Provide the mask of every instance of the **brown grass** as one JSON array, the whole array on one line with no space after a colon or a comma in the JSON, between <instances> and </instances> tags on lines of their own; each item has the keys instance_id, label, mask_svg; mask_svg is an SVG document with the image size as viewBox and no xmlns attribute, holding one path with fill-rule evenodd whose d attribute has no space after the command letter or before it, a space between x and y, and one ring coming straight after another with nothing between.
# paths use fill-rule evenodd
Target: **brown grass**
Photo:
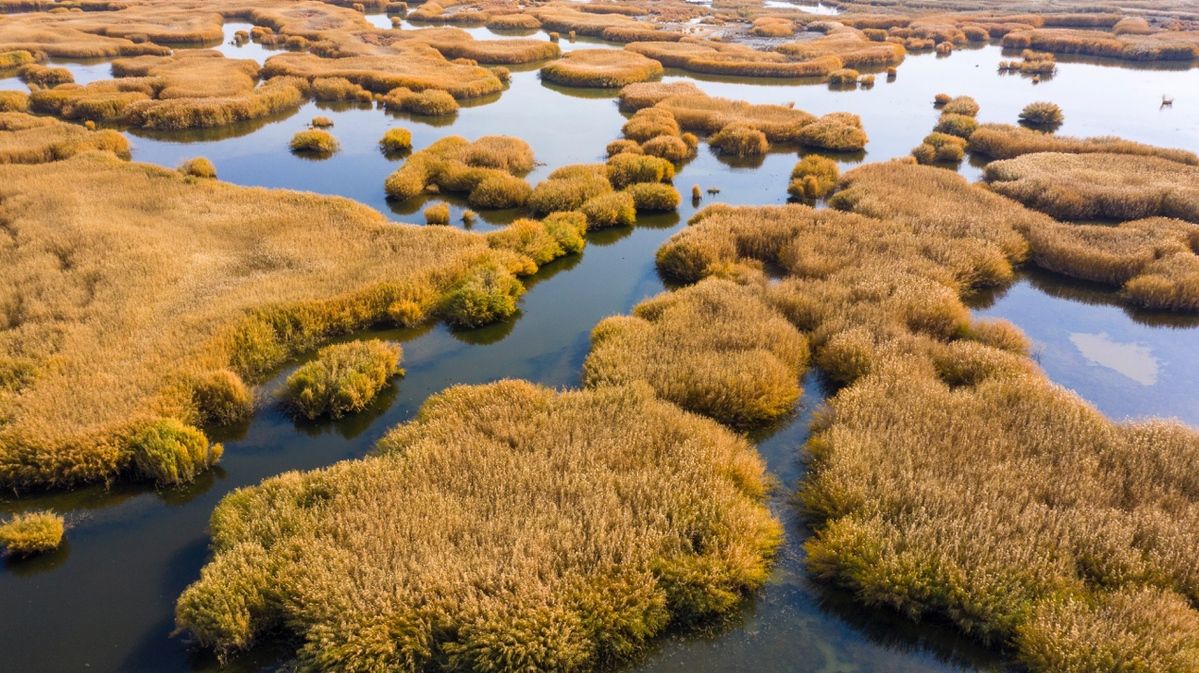
<instances>
[{"instance_id":1,"label":"brown grass","mask_svg":"<svg viewBox=\"0 0 1199 673\"><path fill-rule=\"evenodd\" d=\"M653 106L669 97L679 95L705 95L697 86L690 82L674 82L670 83L652 82L647 82L627 85L621 89L619 96L621 109L630 112Z\"/></svg>"},{"instance_id":2,"label":"brown grass","mask_svg":"<svg viewBox=\"0 0 1199 673\"><path fill-rule=\"evenodd\" d=\"M389 198L402 201L415 197L431 186L436 186L439 191L467 194L471 205L478 208L510 208L524 205L532 192L521 176L532 169L534 162L532 150L522 139L506 136L484 136L473 142L457 136L448 136L409 157L406 162L386 179L385 190ZM448 223L448 214L444 223Z\"/></svg>"},{"instance_id":3,"label":"brown grass","mask_svg":"<svg viewBox=\"0 0 1199 673\"><path fill-rule=\"evenodd\" d=\"M92 131L80 126L42 117L37 117L17 112L0 112L0 163L43 163L67 158L83 152L94 151L109 151L125 158L130 157L130 146L126 138L117 131L110 130Z\"/></svg>"},{"instance_id":4,"label":"brown grass","mask_svg":"<svg viewBox=\"0 0 1199 673\"><path fill-rule=\"evenodd\" d=\"M1060 219L1075 220L1130 220L1158 215L1199 222L1199 168L1156 157L1101 154L1034 153L987 164L986 178L991 189Z\"/></svg>"},{"instance_id":5,"label":"brown grass","mask_svg":"<svg viewBox=\"0 0 1199 673\"><path fill-rule=\"evenodd\" d=\"M761 461L747 442L717 424L656 399L645 386L560 393L515 380L482 386L452 388L429 399L415 420L392 430L367 458L304 474L290 473L227 496L211 519L215 557L177 602L176 623L202 644L223 653L249 647L259 635L282 626L301 641L296 653L301 665L340 670L432 669L442 666L470 670L546 670L581 670L636 654L668 625L726 612L767 579L769 557L782 533L763 503L767 483ZM344 600L343 609L323 609Z\"/></svg>"},{"instance_id":6,"label":"brown grass","mask_svg":"<svg viewBox=\"0 0 1199 673\"><path fill-rule=\"evenodd\" d=\"M720 154L741 157L753 157L765 155L769 149L769 143L764 133L750 125L738 121L725 126L709 139L710 146L718 150Z\"/></svg>"},{"instance_id":7,"label":"brown grass","mask_svg":"<svg viewBox=\"0 0 1199 673\"><path fill-rule=\"evenodd\" d=\"M698 73L766 77L798 78L803 77L823 77L843 66L841 59L835 56L824 56L802 61L794 61L782 53L761 51L735 43L723 43L684 37L681 41L636 42L626 45L626 49L656 60L668 67L675 67Z\"/></svg>"},{"instance_id":8,"label":"brown grass","mask_svg":"<svg viewBox=\"0 0 1199 673\"><path fill-rule=\"evenodd\" d=\"M543 80L566 86L615 88L660 77L664 70L658 62L630 51L603 49L581 49L572 51L541 69L540 74Z\"/></svg>"},{"instance_id":9,"label":"brown grass","mask_svg":"<svg viewBox=\"0 0 1199 673\"><path fill-rule=\"evenodd\" d=\"M798 382L808 358L807 342L795 328L764 301L761 289L713 279L679 291L667 293L638 305L631 316L609 317L593 329L591 351L585 363L583 377L585 386L625 385L642 380L652 386L658 396L686 409L741 428L769 421L790 412L800 394Z\"/></svg>"},{"instance_id":10,"label":"brown grass","mask_svg":"<svg viewBox=\"0 0 1199 673\"><path fill-rule=\"evenodd\" d=\"M788 187L788 193L792 198L809 200L826 197L836 186L840 176L839 167L834 160L818 155L809 155L802 158L794 167L791 174L791 181Z\"/></svg>"},{"instance_id":11,"label":"brown grass","mask_svg":"<svg viewBox=\"0 0 1199 673\"><path fill-rule=\"evenodd\" d=\"M824 36L811 40L787 43L776 47L776 51L799 61L811 61L833 57L839 60L843 68L874 68L899 65L907 53L901 44L873 41L863 32L851 28L841 27L827 32Z\"/></svg>"},{"instance_id":12,"label":"brown grass","mask_svg":"<svg viewBox=\"0 0 1199 673\"><path fill-rule=\"evenodd\" d=\"M1120 154L1138 156L1156 156L1190 165L1199 165L1199 156L1192 152L1180 149L1156 147L1112 137L1077 138L1045 133L1012 125L983 124L971 135L968 150L996 159L1007 159L1030 153L1047 152Z\"/></svg>"},{"instance_id":13,"label":"brown grass","mask_svg":"<svg viewBox=\"0 0 1199 673\"><path fill-rule=\"evenodd\" d=\"M162 418L198 425L227 407L224 401L238 398L241 380L256 381L290 358L335 335L383 322L412 325L439 315L441 298L456 282L484 264L527 272L537 266L521 254L492 247L484 237L445 228L423 229L394 224L375 211L343 199L291 192L237 187L216 181L188 179L174 171L88 154L49 164L0 167L6 189L2 218L22 234L3 249L0 300L0 410L0 481L7 490L115 479L133 470L135 440Z\"/></svg>"},{"instance_id":14,"label":"brown grass","mask_svg":"<svg viewBox=\"0 0 1199 673\"><path fill-rule=\"evenodd\" d=\"M267 59L262 71L263 77L296 76L311 80L320 77L341 77L374 92L385 93L398 88L405 88L419 92L428 89L440 89L461 100L497 93L503 89L503 83L489 70L483 67L451 63L431 48L423 45L412 45L400 53L338 58L324 58L304 53L289 53L276 55Z\"/></svg>"},{"instance_id":15,"label":"brown grass","mask_svg":"<svg viewBox=\"0 0 1199 673\"><path fill-rule=\"evenodd\" d=\"M1077 54L1115 58L1136 61L1163 61L1172 60L1189 61L1199 57L1199 31L1164 31L1146 35L1124 33L1119 35L1093 31L1059 28L1048 28L1008 33L1003 40L1003 46L1010 48L1027 48L1060 54Z\"/></svg>"}]
</instances>

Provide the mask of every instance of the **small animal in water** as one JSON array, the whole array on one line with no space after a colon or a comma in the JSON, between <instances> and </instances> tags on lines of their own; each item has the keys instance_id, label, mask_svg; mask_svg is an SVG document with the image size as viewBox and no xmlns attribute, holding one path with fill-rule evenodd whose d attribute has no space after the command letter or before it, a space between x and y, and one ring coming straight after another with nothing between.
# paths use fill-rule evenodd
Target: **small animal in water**
<instances>
[{"instance_id":1,"label":"small animal in water","mask_svg":"<svg viewBox=\"0 0 1199 673\"><path fill-rule=\"evenodd\" d=\"M1168 95L1162 94L1161 105L1163 107L1172 106L1174 99Z\"/></svg>"},{"instance_id":2,"label":"small animal in water","mask_svg":"<svg viewBox=\"0 0 1199 673\"><path fill-rule=\"evenodd\" d=\"M709 187L706 192L710 195L715 195L720 193L720 189L715 187Z\"/></svg>"}]
</instances>

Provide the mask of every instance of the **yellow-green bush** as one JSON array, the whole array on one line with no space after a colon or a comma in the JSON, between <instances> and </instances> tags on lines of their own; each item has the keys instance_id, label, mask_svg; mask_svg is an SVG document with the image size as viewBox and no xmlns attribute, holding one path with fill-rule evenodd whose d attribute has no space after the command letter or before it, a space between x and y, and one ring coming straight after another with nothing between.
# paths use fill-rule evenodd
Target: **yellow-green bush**
<instances>
[{"instance_id":1,"label":"yellow-green bush","mask_svg":"<svg viewBox=\"0 0 1199 673\"><path fill-rule=\"evenodd\" d=\"M403 373L399 366L403 354L400 346L373 339L326 346L318 351L314 360L302 366L287 379L284 393L287 404L296 415L312 420L325 416L335 419L364 410L392 377Z\"/></svg>"},{"instance_id":2,"label":"yellow-green bush","mask_svg":"<svg viewBox=\"0 0 1199 673\"><path fill-rule=\"evenodd\" d=\"M830 113L799 128L795 140L804 146L835 151L854 152L863 150L868 141L868 137L862 127L860 119L855 115L844 113Z\"/></svg>"},{"instance_id":3,"label":"yellow-green bush","mask_svg":"<svg viewBox=\"0 0 1199 673\"><path fill-rule=\"evenodd\" d=\"M921 145L912 150L912 154L920 164L946 163L954 163L959 162L963 159L967 141L961 137L935 131L925 137Z\"/></svg>"},{"instance_id":4,"label":"yellow-green bush","mask_svg":"<svg viewBox=\"0 0 1199 673\"><path fill-rule=\"evenodd\" d=\"M611 186L616 189L622 189L633 184L645 182L667 182L673 179L675 171L674 165L670 161L654 156L627 154L612 156L606 163L606 177Z\"/></svg>"},{"instance_id":5,"label":"yellow-green bush","mask_svg":"<svg viewBox=\"0 0 1199 673\"><path fill-rule=\"evenodd\" d=\"M791 181L788 187L788 194L797 199L813 199L822 198L827 195L835 188L840 175L839 167L834 160L818 155L807 155L794 166L791 175Z\"/></svg>"},{"instance_id":6,"label":"yellow-green bush","mask_svg":"<svg viewBox=\"0 0 1199 673\"><path fill-rule=\"evenodd\" d=\"M216 170L211 161L203 157L196 157L185 161L180 165L178 170L185 175L200 178L216 178Z\"/></svg>"},{"instance_id":7,"label":"yellow-green bush","mask_svg":"<svg viewBox=\"0 0 1199 673\"><path fill-rule=\"evenodd\" d=\"M327 131L316 129L308 129L296 133L292 138L289 146L292 152L301 154L330 155L338 150L339 144L336 138Z\"/></svg>"},{"instance_id":8,"label":"yellow-green bush","mask_svg":"<svg viewBox=\"0 0 1199 673\"><path fill-rule=\"evenodd\" d=\"M174 419L165 418L148 423L133 431L128 440L128 445L134 468L139 476L165 486L176 486L190 482L195 476L218 462L223 452L222 444L210 444L203 431Z\"/></svg>"},{"instance_id":9,"label":"yellow-green bush","mask_svg":"<svg viewBox=\"0 0 1199 673\"><path fill-rule=\"evenodd\" d=\"M588 199L580 208L581 212L586 216L589 230L593 230L614 227L621 227L632 226L636 220L636 209L633 196L626 191L605 193Z\"/></svg>"},{"instance_id":10,"label":"yellow-green bush","mask_svg":"<svg viewBox=\"0 0 1199 673\"><path fill-rule=\"evenodd\" d=\"M977 121L971 116L946 112L942 114L934 128L934 132L956 136L967 140L978 127Z\"/></svg>"},{"instance_id":11,"label":"yellow-green bush","mask_svg":"<svg viewBox=\"0 0 1199 673\"><path fill-rule=\"evenodd\" d=\"M581 251L585 243L584 235L587 228L586 220L580 213L556 213L542 221L519 219L500 230L488 234L489 241L492 246L516 252L530 258L535 264L540 265L568 254L574 254Z\"/></svg>"},{"instance_id":12,"label":"yellow-green bush","mask_svg":"<svg viewBox=\"0 0 1199 673\"><path fill-rule=\"evenodd\" d=\"M61 545L65 530L65 524L62 516L49 511L16 514L8 521L0 525L0 549L12 556L23 557L53 551Z\"/></svg>"},{"instance_id":13,"label":"yellow-green bush","mask_svg":"<svg viewBox=\"0 0 1199 673\"><path fill-rule=\"evenodd\" d=\"M661 183L636 183L623 190L632 196L635 208L639 212L665 212L677 210L681 197L678 192L672 185Z\"/></svg>"},{"instance_id":14,"label":"yellow-green bush","mask_svg":"<svg viewBox=\"0 0 1199 673\"><path fill-rule=\"evenodd\" d=\"M474 269L451 288L447 294L441 310L443 316L449 323L462 327L476 327L509 317L516 312L518 301L525 291L523 284L506 268L497 264L490 264Z\"/></svg>"},{"instance_id":15,"label":"yellow-green bush","mask_svg":"<svg viewBox=\"0 0 1199 673\"><path fill-rule=\"evenodd\" d=\"M211 516L214 557L176 603L176 624L203 645L225 654L252 646L260 636L283 629L296 639L298 665L317 670L588 670L636 655L669 626L730 612L765 581L782 529L763 504L768 485L762 461L747 441L719 425L660 400L644 385L560 393L517 380L482 386L456 386L428 399L415 419L390 431L369 457L306 473L289 473L227 495Z\"/></svg>"},{"instance_id":16,"label":"yellow-green bush","mask_svg":"<svg viewBox=\"0 0 1199 673\"><path fill-rule=\"evenodd\" d=\"M759 288L712 279L684 289L660 295L637 306L631 315L604 319L591 333L592 348L583 368L585 386L620 385L642 380L650 384L660 397L689 410L741 428L778 418L791 410L800 394L798 382L809 355L806 340L783 316L768 306Z\"/></svg>"},{"instance_id":17,"label":"yellow-green bush","mask_svg":"<svg viewBox=\"0 0 1199 673\"><path fill-rule=\"evenodd\" d=\"M696 146L688 144L682 136L661 135L650 139L639 145L639 150L645 154L662 158L675 163L680 163L694 156Z\"/></svg>"},{"instance_id":18,"label":"yellow-green bush","mask_svg":"<svg viewBox=\"0 0 1199 673\"><path fill-rule=\"evenodd\" d=\"M207 372L196 377L192 384L192 399L199 419L202 424L225 425L243 420L249 416L253 408L253 395L241 377L227 368Z\"/></svg>"}]
</instances>

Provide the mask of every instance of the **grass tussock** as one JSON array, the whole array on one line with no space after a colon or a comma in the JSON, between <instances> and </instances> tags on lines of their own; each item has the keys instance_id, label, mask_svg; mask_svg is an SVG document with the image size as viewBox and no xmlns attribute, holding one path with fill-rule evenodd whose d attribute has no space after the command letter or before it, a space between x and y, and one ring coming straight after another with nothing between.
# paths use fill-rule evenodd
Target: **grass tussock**
<instances>
[{"instance_id":1,"label":"grass tussock","mask_svg":"<svg viewBox=\"0 0 1199 673\"><path fill-rule=\"evenodd\" d=\"M795 140L804 147L842 152L858 152L864 149L868 141L868 137L864 130L860 118L855 114L834 112L825 115L803 126L799 130Z\"/></svg>"},{"instance_id":2,"label":"grass tussock","mask_svg":"<svg viewBox=\"0 0 1199 673\"><path fill-rule=\"evenodd\" d=\"M888 42L876 41L865 32L844 26L834 26L830 24L824 35L815 39L786 43L778 46L775 50L797 61L831 64L834 60L839 63L837 67L855 69L895 66L903 61L906 51L902 44Z\"/></svg>"},{"instance_id":3,"label":"grass tussock","mask_svg":"<svg viewBox=\"0 0 1199 673\"><path fill-rule=\"evenodd\" d=\"M0 549L10 556L23 557L54 551L60 546L65 532L65 524L62 516L49 511L39 511L14 515L10 520L0 525Z\"/></svg>"},{"instance_id":4,"label":"grass tussock","mask_svg":"<svg viewBox=\"0 0 1199 673\"><path fill-rule=\"evenodd\" d=\"M1015 49L1031 49L1059 54L1073 54L1106 57L1134 61L1191 61L1199 56L1199 34L1194 31L1162 31L1144 35L1133 33L1116 34L1084 29L1064 28L1040 28L1032 30L1010 32L1003 37L1003 47Z\"/></svg>"},{"instance_id":5,"label":"grass tussock","mask_svg":"<svg viewBox=\"0 0 1199 673\"><path fill-rule=\"evenodd\" d=\"M368 102L373 101L373 95L371 91L342 77L317 77L312 80L309 89L310 95L315 99L321 101L345 101Z\"/></svg>"},{"instance_id":6,"label":"grass tussock","mask_svg":"<svg viewBox=\"0 0 1199 673\"><path fill-rule=\"evenodd\" d=\"M425 208L423 214L426 224L431 225L449 225L451 213L448 203L436 203Z\"/></svg>"},{"instance_id":7,"label":"grass tussock","mask_svg":"<svg viewBox=\"0 0 1199 673\"><path fill-rule=\"evenodd\" d=\"M380 140L379 144L382 151L387 154L398 154L412 150L412 139L411 132L405 128L396 127L387 130Z\"/></svg>"},{"instance_id":8,"label":"grass tussock","mask_svg":"<svg viewBox=\"0 0 1199 673\"><path fill-rule=\"evenodd\" d=\"M660 183L646 183L632 184L624 190L633 197L634 205L637 212L667 212L676 210L680 202L681 198L678 192L672 185Z\"/></svg>"},{"instance_id":9,"label":"grass tussock","mask_svg":"<svg viewBox=\"0 0 1199 673\"><path fill-rule=\"evenodd\" d=\"M1035 129L1053 131L1060 127L1065 119L1060 106L1051 102L1033 102L1024 107L1019 115L1019 122L1023 125Z\"/></svg>"},{"instance_id":10,"label":"grass tussock","mask_svg":"<svg viewBox=\"0 0 1199 673\"><path fill-rule=\"evenodd\" d=\"M536 185L529 197L527 204L532 213L543 214L578 210L589 200L600 195L611 192L613 188L607 177L605 164L568 166L558 169L544 180Z\"/></svg>"},{"instance_id":11,"label":"grass tussock","mask_svg":"<svg viewBox=\"0 0 1199 673\"><path fill-rule=\"evenodd\" d=\"M184 175L196 178L213 179L217 177L216 171L215 167L211 161L204 157L195 157L182 162L178 168L179 172Z\"/></svg>"},{"instance_id":12,"label":"grass tussock","mask_svg":"<svg viewBox=\"0 0 1199 673\"><path fill-rule=\"evenodd\" d=\"M313 128L300 131L293 135L289 143L289 148L293 153L323 156L329 156L336 152L340 146L336 138L329 132L319 128Z\"/></svg>"},{"instance_id":13,"label":"grass tussock","mask_svg":"<svg viewBox=\"0 0 1199 673\"><path fill-rule=\"evenodd\" d=\"M736 427L750 427L788 414L800 395L798 381L808 361L808 343L792 324L765 302L761 288L739 285L727 280L711 279L678 291L666 293L638 305L631 316L610 317L598 324L592 332L590 353L585 363L583 377L585 386L624 385L639 381L647 382L662 399Z\"/></svg>"},{"instance_id":14,"label":"grass tussock","mask_svg":"<svg viewBox=\"0 0 1199 673\"><path fill-rule=\"evenodd\" d=\"M935 131L924 138L921 144L912 150L912 156L921 164L957 164L964 158L967 140L959 135Z\"/></svg>"},{"instance_id":15,"label":"grass tussock","mask_svg":"<svg viewBox=\"0 0 1199 673\"><path fill-rule=\"evenodd\" d=\"M177 172L88 153L49 164L0 166L8 196L0 208L4 220L23 233L0 253L0 324L0 410L0 484L10 490L72 485L141 475L167 482L183 478L217 457L216 449L180 428L241 416L251 403L244 384L257 382L298 353L309 351L330 338L381 323L410 326L445 315L447 297L484 266L495 280L535 271L536 263L518 252L491 245L485 237L451 229L398 226L371 209L340 198L239 187L212 180L189 179Z\"/></svg>"},{"instance_id":16,"label":"grass tussock","mask_svg":"<svg viewBox=\"0 0 1199 673\"><path fill-rule=\"evenodd\" d=\"M93 131L79 125L66 123L50 118L38 117L18 112L0 112L0 164L25 164L50 162L68 158L77 154L94 151L107 151L125 159L130 156L130 145L125 136L114 130Z\"/></svg>"},{"instance_id":17,"label":"grass tussock","mask_svg":"<svg viewBox=\"0 0 1199 673\"><path fill-rule=\"evenodd\" d=\"M36 63L31 63L19 69L19 78L30 85L40 87L51 87L74 82L74 77L68 68L46 66Z\"/></svg>"},{"instance_id":18,"label":"grass tussock","mask_svg":"<svg viewBox=\"0 0 1199 673\"><path fill-rule=\"evenodd\" d=\"M622 189L637 183L650 183L669 182L673 179L675 172L675 166L669 161L655 156L631 154L626 153L613 156L605 163L607 179L613 188Z\"/></svg>"},{"instance_id":19,"label":"grass tussock","mask_svg":"<svg viewBox=\"0 0 1199 673\"><path fill-rule=\"evenodd\" d=\"M401 167L387 177L384 187L389 198L402 201L412 198L435 186L438 191L467 194L471 207L486 208L510 208L524 205L533 191L520 176L532 169L534 162L532 148L522 140L507 136L484 136L472 142L458 136L448 136L411 155Z\"/></svg>"},{"instance_id":20,"label":"grass tussock","mask_svg":"<svg viewBox=\"0 0 1199 673\"><path fill-rule=\"evenodd\" d=\"M788 188L788 194L793 198L799 200L812 200L825 197L834 190L840 177L840 171L837 163L832 159L818 155L807 155L797 162L792 171Z\"/></svg>"},{"instance_id":21,"label":"grass tussock","mask_svg":"<svg viewBox=\"0 0 1199 673\"><path fill-rule=\"evenodd\" d=\"M633 193L626 191L602 193L587 200L578 210L586 217L589 230L634 226L636 219L636 203Z\"/></svg>"},{"instance_id":22,"label":"grass tussock","mask_svg":"<svg viewBox=\"0 0 1199 673\"><path fill-rule=\"evenodd\" d=\"M616 88L635 83L647 81L661 76L664 68L656 61L631 51L603 49L582 49L569 52L561 58L544 66L539 73L543 80L566 86Z\"/></svg>"},{"instance_id":23,"label":"grass tussock","mask_svg":"<svg viewBox=\"0 0 1199 673\"><path fill-rule=\"evenodd\" d=\"M460 107L456 99L449 93L441 90L433 89L417 92L404 87L399 87L388 92L381 100L387 110L407 112L411 114L427 116L447 116L456 114Z\"/></svg>"},{"instance_id":24,"label":"grass tussock","mask_svg":"<svg viewBox=\"0 0 1199 673\"><path fill-rule=\"evenodd\" d=\"M2 90L0 93L0 112L27 112L29 104L29 96L26 92L11 90Z\"/></svg>"},{"instance_id":25,"label":"grass tussock","mask_svg":"<svg viewBox=\"0 0 1199 673\"><path fill-rule=\"evenodd\" d=\"M704 95L702 91L694 84L690 82L675 82L669 83L655 82L634 83L621 88L619 96L620 108L627 112L633 112L655 105L669 97L681 95Z\"/></svg>"},{"instance_id":26,"label":"grass tussock","mask_svg":"<svg viewBox=\"0 0 1199 673\"><path fill-rule=\"evenodd\" d=\"M769 142L763 132L745 123L735 122L726 126L709 138L709 145L717 150L720 154L741 157L755 157L765 155L769 149Z\"/></svg>"},{"instance_id":27,"label":"grass tussock","mask_svg":"<svg viewBox=\"0 0 1199 673\"><path fill-rule=\"evenodd\" d=\"M726 613L763 582L782 530L763 504L767 484L761 460L746 441L712 421L683 412L640 386L559 393L523 382L503 381L483 386L456 386L430 398L414 421L391 430L370 457L303 474L290 473L228 495L211 518L215 557L177 602L176 623L204 645L225 653L249 647L259 635L282 625L299 640L296 655L301 665L329 669L457 668L467 670L536 670L583 669L635 655L670 624ZM346 608L331 612L321 607L343 600Z\"/></svg>"},{"instance_id":28,"label":"grass tussock","mask_svg":"<svg viewBox=\"0 0 1199 673\"><path fill-rule=\"evenodd\" d=\"M1186 150L1148 145L1113 137L1077 138L1045 133L1013 125L993 124L983 124L971 135L968 150L995 159L1008 159L1031 153L1050 152L1079 154L1096 153L1141 156L1154 156L1190 165L1199 165L1199 156Z\"/></svg>"},{"instance_id":29,"label":"grass tussock","mask_svg":"<svg viewBox=\"0 0 1199 673\"><path fill-rule=\"evenodd\" d=\"M985 170L985 177L991 189L1059 219L1074 220L1131 220L1160 215L1199 223L1199 168L1151 156L1134 156L1107 154L1073 154L1048 152L1029 154L988 164Z\"/></svg>"},{"instance_id":30,"label":"grass tussock","mask_svg":"<svg viewBox=\"0 0 1199 673\"><path fill-rule=\"evenodd\" d=\"M776 16L765 16L754 19L750 28L750 33L755 36L773 38L788 37L794 34L796 30L794 22L787 18Z\"/></svg>"},{"instance_id":31,"label":"grass tussock","mask_svg":"<svg viewBox=\"0 0 1199 673\"><path fill-rule=\"evenodd\" d=\"M399 365L403 354L400 346L374 339L327 346L318 351L315 358L288 377L284 394L288 406L298 415L311 420L323 417L337 419L364 410L392 377L404 374Z\"/></svg>"}]
</instances>

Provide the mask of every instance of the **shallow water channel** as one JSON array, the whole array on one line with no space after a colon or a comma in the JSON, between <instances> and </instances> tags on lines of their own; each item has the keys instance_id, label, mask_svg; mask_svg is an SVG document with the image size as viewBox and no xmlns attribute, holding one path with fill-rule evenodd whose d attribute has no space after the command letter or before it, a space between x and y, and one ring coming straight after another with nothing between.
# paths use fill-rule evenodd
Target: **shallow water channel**
<instances>
[{"instance_id":1,"label":"shallow water channel","mask_svg":"<svg viewBox=\"0 0 1199 673\"><path fill-rule=\"evenodd\" d=\"M642 217L635 228L592 234L583 254L549 264L531 280L519 314L501 324L465 332L439 325L374 335L403 341L406 376L396 381L366 413L339 423L297 424L281 412L272 395L290 368L263 387L261 409L248 424L211 433L227 447L222 466L186 490L156 492L140 485L90 489L0 503L0 512L51 507L69 518L68 541L58 553L28 561L0 563L0 669L18 671L177 671L217 669L215 660L171 636L174 600L208 558L207 518L225 493L284 471L311 469L362 455L390 427L411 417L426 398L450 385L517 377L557 387L577 386L591 328L605 316L621 313L665 288L654 267L654 252L697 209L687 198L677 215ZM383 195L383 179L400 164L381 155L376 144L387 127L409 127L418 150L444 135L512 134L528 140L541 163L528 178L534 184L558 165L601 161L624 120L611 93L543 86L534 68L513 72L511 87L496 99L466 106L450 121L393 116L369 106L325 106L309 103L297 112L234 129L165 134L133 131L134 159L172 167L195 155L212 159L221 178L234 183L308 190L354 198L404 222L420 223L423 203L388 204ZM794 417L761 435L761 450L780 485L772 506L787 526L787 541L769 585L734 618L698 632L672 634L630 668L645 671L790 671L816 673L1010 670L1010 663L936 625L915 625L887 612L858 607L848 595L814 584L803 572L801 543L806 534L789 498L803 471L801 450L810 414L827 394L817 373L807 375L803 400ZM843 110L860 114L872 140L863 156L837 157L845 167L907 154L937 121L931 98L939 91L974 96L982 106L979 121L1012 121L1027 102L1053 99L1066 111L1065 135L1112 135L1199 151L1199 70L1131 68L1109 63L1062 63L1056 76L1035 86L1029 78L996 74L1001 49L991 45L943 57L910 55L895 82L880 81L870 90L841 91L811 82L762 83L726 78L693 80L708 93L760 102L789 102L815 113ZM1054 380L1071 388L1116 419L1166 414L1199 426L1199 320L1127 310L1113 291L1028 271L1010 289L975 301L979 313L1012 319L1032 337L1040 363ZM702 203L768 204L785 202L788 175L798 156L793 148L773 152L753 166L722 161L701 144L699 156L681 169L675 183L686 197L693 183L722 190ZM290 155L286 143L318 113L332 118L342 150L318 162ZM228 671L274 670L286 662L287 644L269 644L230 663ZM67 64L81 81L108 77L105 64ZM478 230L504 225L519 212L482 213ZM259 46L222 46L228 55L261 59L270 55ZM1161 94L1175 96L1174 108L1158 109ZM980 169L966 162L960 171L975 180ZM498 37L482 27L471 31L479 39ZM464 203L450 198L456 222ZM22 87L17 80L4 80L0 88ZM694 78L673 70L668 79Z\"/></svg>"}]
</instances>

